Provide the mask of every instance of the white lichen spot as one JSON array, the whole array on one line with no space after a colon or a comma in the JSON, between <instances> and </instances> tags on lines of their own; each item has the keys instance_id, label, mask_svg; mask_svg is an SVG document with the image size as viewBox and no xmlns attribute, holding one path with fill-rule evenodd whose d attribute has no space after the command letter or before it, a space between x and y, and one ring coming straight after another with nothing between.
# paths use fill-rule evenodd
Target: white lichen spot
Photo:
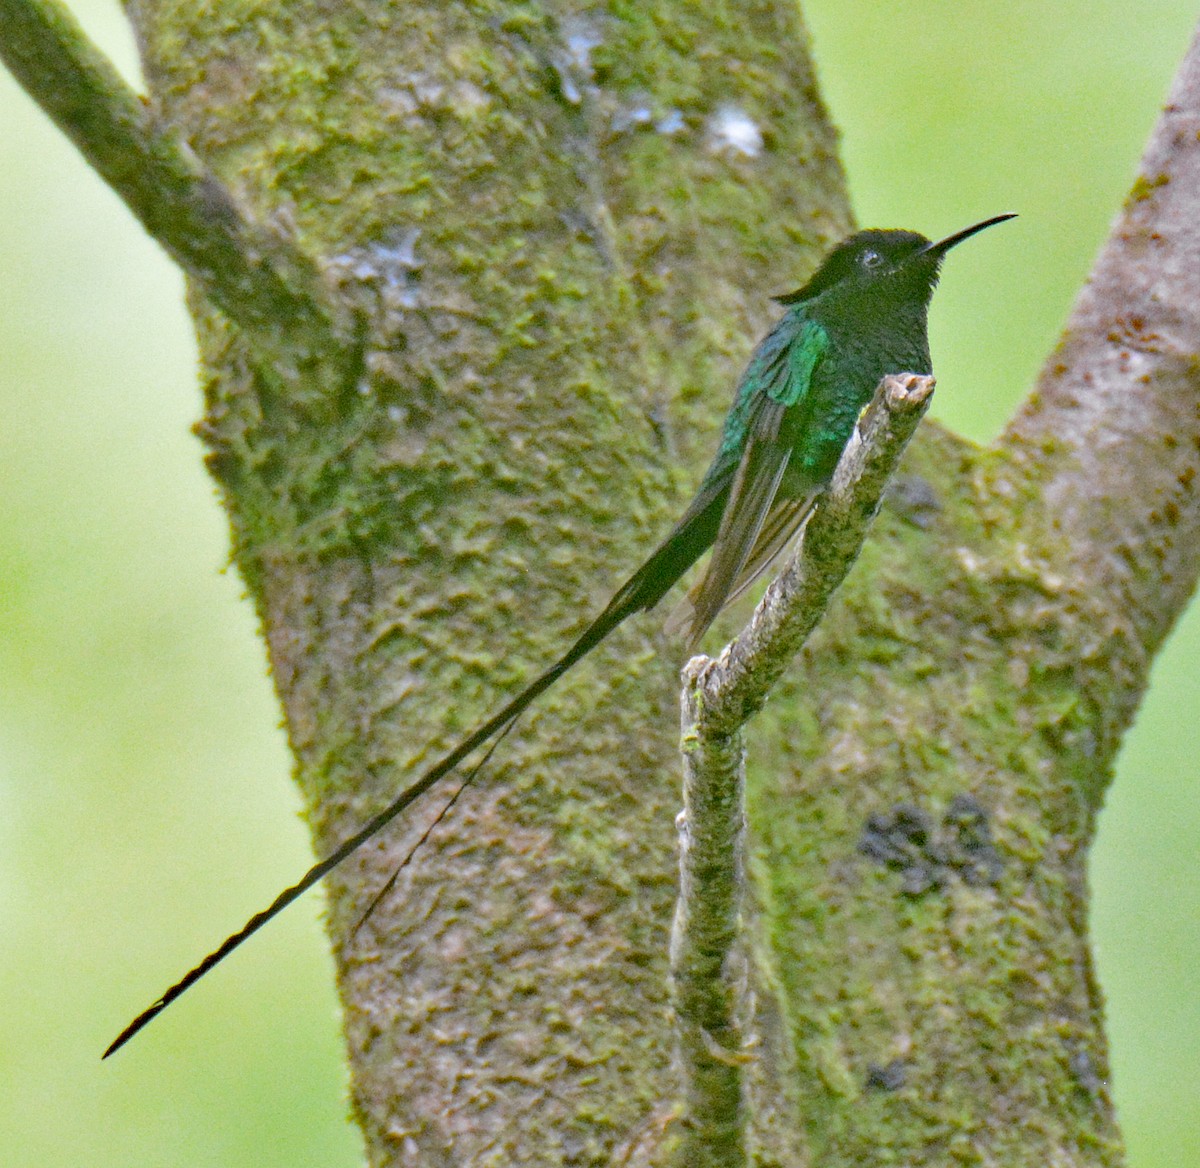
<instances>
[{"instance_id":1,"label":"white lichen spot","mask_svg":"<svg viewBox=\"0 0 1200 1168\"><path fill-rule=\"evenodd\" d=\"M387 242L378 243L372 250L389 266L408 270L420 268L423 264L416 256L415 247L421 233L418 227L408 227L392 235Z\"/></svg>"},{"instance_id":2,"label":"white lichen spot","mask_svg":"<svg viewBox=\"0 0 1200 1168\"><path fill-rule=\"evenodd\" d=\"M659 120L655 128L660 134L673 135L684 130L686 126L682 112L678 109L671 109Z\"/></svg>"},{"instance_id":3,"label":"white lichen spot","mask_svg":"<svg viewBox=\"0 0 1200 1168\"><path fill-rule=\"evenodd\" d=\"M446 90L446 85L441 79L428 74L416 73L410 78L410 87L419 104L429 108L437 107L442 103Z\"/></svg>"},{"instance_id":4,"label":"white lichen spot","mask_svg":"<svg viewBox=\"0 0 1200 1168\"><path fill-rule=\"evenodd\" d=\"M405 117L414 113L418 107L417 99L411 91L405 88L386 86L378 90L378 97L381 104L391 115Z\"/></svg>"},{"instance_id":5,"label":"white lichen spot","mask_svg":"<svg viewBox=\"0 0 1200 1168\"><path fill-rule=\"evenodd\" d=\"M593 68L591 57L593 50L602 44L602 38L594 27L582 24L567 36L566 43L572 62L579 71L589 80L593 77Z\"/></svg>"},{"instance_id":6,"label":"white lichen spot","mask_svg":"<svg viewBox=\"0 0 1200 1168\"><path fill-rule=\"evenodd\" d=\"M490 100L485 92L478 86L467 80L458 80L451 89L451 103L458 113L465 115L473 115L490 106Z\"/></svg>"},{"instance_id":7,"label":"white lichen spot","mask_svg":"<svg viewBox=\"0 0 1200 1168\"><path fill-rule=\"evenodd\" d=\"M563 47L551 53L551 62L558 76L562 97L572 105L580 105L583 99L581 88L590 86L594 79L594 69L591 57L593 50L602 43L602 38L593 24L581 19L569 21Z\"/></svg>"},{"instance_id":8,"label":"white lichen spot","mask_svg":"<svg viewBox=\"0 0 1200 1168\"><path fill-rule=\"evenodd\" d=\"M611 129L614 134L620 134L635 128L649 124L653 119L653 113L647 104L639 99L631 103L618 108L613 114L611 120Z\"/></svg>"},{"instance_id":9,"label":"white lichen spot","mask_svg":"<svg viewBox=\"0 0 1200 1168\"><path fill-rule=\"evenodd\" d=\"M707 119L706 126L708 149L715 153L730 153L753 158L762 152L763 145L763 134L757 123L740 107L731 103L723 105Z\"/></svg>"},{"instance_id":10,"label":"white lichen spot","mask_svg":"<svg viewBox=\"0 0 1200 1168\"><path fill-rule=\"evenodd\" d=\"M565 100L572 105L580 105L582 101L582 94L569 72L563 70L559 72L561 92Z\"/></svg>"},{"instance_id":11,"label":"white lichen spot","mask_svg":"<svg viewBox=\"0 0 1200 1168\"><path fill-rule=\"evenodd\" d=\"M351 281L374 290L381 306L389 310L412 309L420 306L419 272L424 262L416 255L416 245L421 233L419 228L397 225L381 239L337 255L328 262L327 269L337 283Z\"/></svg>"},{"instance_id":12,"label":"white lichen spot","mask_svg":"<svg viewBox=\"0 0 1200 1168\"><path fill-rule=\"evenodd\" d=\"M416 309L420 304L420 297L418 289L410 283L402 286L389 288L387 292L387 301L390 306L406 310Z\"/></svg>"},{"instance_id":13,"label":"white lichen spot","mask_svg":"<svg viewBox=\"0 0 1200 1168\"><path fill-rule=\"evenodd\" d=\"M408 117L421 111L448 109L462 116L471 116L490 105L490 99L482 89L471 81L462 78L450 84L432 74L418 72L404 74L395 84L381 87L378 91L379 101L391 116Z\"/></svg>"},{"instance_id":14,"label":"white lichen spot","mask_svg":"<svg viewBox=\"0 0 1200 1168\"><path fill-rule=\"evenodd\" d=\"M967 575L978 577L983 575L985 567L984 559L965 546L960 546L954 550L954 557Z\"/></svg>"}]
</instances>

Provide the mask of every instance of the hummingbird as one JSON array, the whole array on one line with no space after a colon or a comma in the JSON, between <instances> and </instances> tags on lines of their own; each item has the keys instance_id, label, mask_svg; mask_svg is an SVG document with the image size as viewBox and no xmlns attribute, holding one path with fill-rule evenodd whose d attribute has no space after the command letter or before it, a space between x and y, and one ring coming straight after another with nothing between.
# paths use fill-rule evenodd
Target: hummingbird
<instances>
[{"instance_id":1,"label":"hummingbird","mask_svg":"<svg viewBox=\"0 0 1200 1168\"><path fill-rule=\"evenodd\" d=\"M763 574L806 522L828 483L860 415L885 375L901 373L932 374L926 319L943 261L949 250L983 230L1016 216L1002 213L934 242L912 230L870 229L853 233L833 248L802 288L773 298L786 311L752 353L725 420L717 452L689 506L660 545L614 594L605 608L552 665L416 779L387 806L219 946L128 1025L103 1054L106 1059L240 945L484 745L501 736L536 699L634 613L653 608L710 547L713 551L705 572L667 623L682 634L690 654L721 610Z\"/></svg>"}]
</instances>

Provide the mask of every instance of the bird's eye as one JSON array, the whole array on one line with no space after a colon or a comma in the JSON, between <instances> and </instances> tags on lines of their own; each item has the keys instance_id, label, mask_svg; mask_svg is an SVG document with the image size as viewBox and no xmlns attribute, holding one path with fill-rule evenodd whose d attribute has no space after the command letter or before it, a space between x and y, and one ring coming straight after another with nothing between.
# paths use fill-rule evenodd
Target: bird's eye
<instances>
[{"instance_id":1,"label":"bird's eye","mask_svg":"<svg viewBox=\"0 0 1200 1168\"><path fill-rule=\"evenodd\" d=\"M881 266L883 262L883 256L875 250L868 250L861 255L861 262L864 267L868 269L875 269Z\"/></svg>"}]
</instances>

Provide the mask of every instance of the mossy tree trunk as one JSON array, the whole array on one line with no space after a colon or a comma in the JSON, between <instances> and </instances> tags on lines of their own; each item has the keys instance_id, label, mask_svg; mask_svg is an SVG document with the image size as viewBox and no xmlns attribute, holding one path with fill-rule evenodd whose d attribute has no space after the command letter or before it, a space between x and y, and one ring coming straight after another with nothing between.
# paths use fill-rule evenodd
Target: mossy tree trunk
<instances>
[{"instance_id":1,"label":"mossy tree trunk","mask_svg":"<svg viewBox=\"0 0 1200 1168\"><path fill-rule=\"evenodd\" d=\"M231 517L237 561L260 611L317 852L325 855L430 758L552 659L673 521L702 462L740 363L770 317L765 294L793 286L850 221L831 130L816 93L805 33L791 1L581 5L130 1L156 118L190 145L248 217L317 262L333 301L358 321L358 343L289 363L264 334L237 328L195 291L208 401L202 431ZM754 908L748 919L757 1045L747 1052L751 1145L764 1165L1117 1165L1122 1155L1105 1084L1107 1059L1086 937L1085 855L1114 754L1160 644L1198 575L1196 233L1198 68L1189 64L1118 232L1039 388L996 449L982 450L927 424L861 560L753 736L750 807ZM668 1163L678 1122L666 970L674 875L678 657L645 617L615 636L525 720L361 932L352 925L432 813L425 806L329 880L329 927L344 1005L354 1100L373 1165Z\"/></svg>"},{"instance_id":2,"label":"mossy tree trunk","mask_svg":"<svg viewBox=\"0 0 1200 1168\"><path fill-rule=\"evenodd\" d=\"M817 98L799 11L787 0L745 4L556 5L354 4L193 5L142 1L133 7L153 101L251 215L293 235L358 310L368 337L361 371L348 370L341 392L264 369L234 330L197 303L209 400L204 432L232 519L238 564L260 608L317 851L324 854L403 783L412 766L451 742L554 656L673 521L703 460L741 363L772 314L765 293L792 287L850 223L833 134ZM633 623L536 708L353 942L348 930L431 812L425 807L329 881L329 921L345 1012L354 1100L373 1163L603 1163L631 1139L662 1150L674 1101L666 965L675 868L678 654L648 618Z\"/></svg>"}]
</instances>

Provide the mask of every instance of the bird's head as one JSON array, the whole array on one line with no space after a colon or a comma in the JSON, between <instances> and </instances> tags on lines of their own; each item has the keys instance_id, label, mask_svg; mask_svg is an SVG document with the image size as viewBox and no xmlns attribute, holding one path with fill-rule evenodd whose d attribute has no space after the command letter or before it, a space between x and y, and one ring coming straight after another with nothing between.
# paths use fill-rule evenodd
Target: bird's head
<instances>
[{"instance_id":1,"label":"bird's head","mask_svg":"<svg viewBox=\"0 0 1200 1168\"><path fill-rule=\"evenodd\" d=\"M936 242L916 232L890 229L870 229L851 234L833 249L804 286L793 292L774 297L779 304L792 305L812 300L834 288L867 291L874 287L894 289L896 295L922 295L927 299L936 284L941 262L951 248L988 227L1015 217L1011 214L1002 214L973 225Z\"/></svg>"}]
</instances>

